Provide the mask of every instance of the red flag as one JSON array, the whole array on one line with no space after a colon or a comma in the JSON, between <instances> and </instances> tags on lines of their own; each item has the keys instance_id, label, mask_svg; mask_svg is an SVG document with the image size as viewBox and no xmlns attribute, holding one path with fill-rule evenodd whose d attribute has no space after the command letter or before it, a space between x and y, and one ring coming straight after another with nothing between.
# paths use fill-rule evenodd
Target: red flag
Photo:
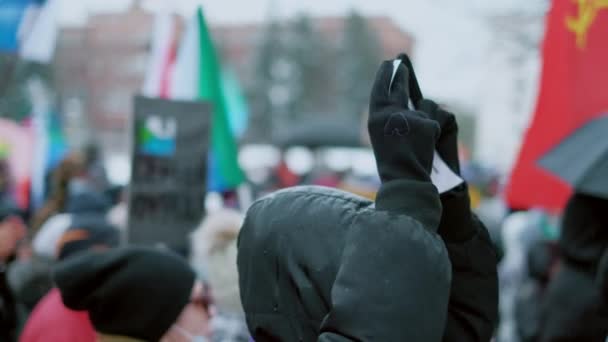
<instances>
[{"instance_id":1,"label":"red flag","mask_svg":"<svg viewBox=\"0 0 608 342\"><path fill-rule=\"evenodd\" d=\"M539 167L537 163L542 156L567 136L590 120L608 112L608 0L554 0L547 19L547 26L543 48L543 64L539 95L534 118L528 130L509 183L506 194L508 203L512 208L521 209L540 207L555 211L563 209L572 189L562 181Z\"/></svg>"}]
</instances>

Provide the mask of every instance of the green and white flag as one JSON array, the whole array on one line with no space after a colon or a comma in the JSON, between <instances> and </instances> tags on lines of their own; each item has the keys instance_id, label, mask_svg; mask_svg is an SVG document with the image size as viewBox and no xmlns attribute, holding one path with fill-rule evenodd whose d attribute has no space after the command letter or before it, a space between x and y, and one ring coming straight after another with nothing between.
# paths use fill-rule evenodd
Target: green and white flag
<instances>
[{"instance_id":1,"label":"green and white flag","mask_svg":"<svg viewBox=\"0 0 608 342\"><path fill-rule=\"evenodd\" d=\"M199 100L211 103L213 108L210 160L210 176L208 182L209 189L213 191L223 191L237 188L245 179L244 174L238 163L238 148L230 123L227 96L224 91L221 66L204 18L202 8L199 7L195 16L188 26L180 46L172 77L170 95L172 99L193 100Z\"/></svg>"}]
</instances>

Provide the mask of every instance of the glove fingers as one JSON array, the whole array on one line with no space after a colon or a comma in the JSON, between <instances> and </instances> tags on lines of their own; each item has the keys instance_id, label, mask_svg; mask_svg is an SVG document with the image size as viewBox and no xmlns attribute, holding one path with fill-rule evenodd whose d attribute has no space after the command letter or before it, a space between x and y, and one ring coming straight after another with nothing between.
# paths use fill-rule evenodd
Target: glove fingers
<instances>
[{"instance_id":1,"label":"glove fingers","mask_svg":"<svg viewBox=\"0 0 608 342\"><path fill-rule=\"evenodd\" d=\"M419 110L424 112L433 120L437 121L441 128L443 133L450 134L457 131L457 125L456 120L453 114L444 110L433 101L424 99L418 102L418 106Z\"/></svg>"},{"instance_id":2,"label":"glove fingers","mask_svg":"<svg viewBox=\"0 0 608 342\"><path fill-rule=\"evenodd\" d=\"M400 108L407 109L408 107L409 93L408 89L409 83L409 73L407 67L403 63L399 64L399 65L393 80L391 87L389 91L389 98L392 104Z\"/></svg>"},{"instance_id":3,"label":"glove fingers","mask_svg":"<svg viewBox=\"0 0 608 342\"><path fill-rule=\"evenodd\" d=\"M437 122L435 113L438 109L438 105L433 101L424 99L420 101L419 101L417 105L417 109L424 112L428 114L430 118L436 120Z\"/></svg>"},{"instance_id":4,"label":"glove fingers","mask_svg":"<svg viewBox=\"0 0 608 342\"><path fill-rule=\"evenodd\" d=\"M443 158L451 169L458 174L460 174L460 167L458 157L458 126L454 115L442 109L434 102L430 100L423 100L418 102L418 106L419 110L424 111L430 118L438 123L441 129L441 135L436 145L437 150L442 158Z\"/></svg>"},{"instance_id":5,"label":"glove fingers","mask_svg":"<svg viewBox=\"0 0 608 342\"><path fill-rule=\"evenodd\" d=\"M392 74L393 67L391 61L384 61L380 66L378 71L373 85L371 94L370 99L370 113L373 113L379 109L384 107L388 105L389 85Z\"/></svg>"},{"instance_id":6,"label":"glove fingers","mask_svg":"<svg viewBox=\"0 0 608 342\"><path fill-rule=\"evenodd\" d=\"M408 70L408 76L409 78L408 83L409 97L415 105L421 100L423 99L422 93L414 70L413 65L409 57L406 53L401 53L396 58L401 60L403 65L405 65Z\"/></svg>"},{"instance_id":7,"label":"glove fingers","mask_svg":"<svg viewBox=\"0 0 608 342\"><path fill-rule=\"evenodd\" d=\"M408 99L408 72L406 67L401 63L391 84L391 81L393 73L393 61L384 61L381 65L377 73L370 99L370 112L374 112L382 108L390 106L396 106L402 109L407 109Z\"/></svg>"}]
</instances>

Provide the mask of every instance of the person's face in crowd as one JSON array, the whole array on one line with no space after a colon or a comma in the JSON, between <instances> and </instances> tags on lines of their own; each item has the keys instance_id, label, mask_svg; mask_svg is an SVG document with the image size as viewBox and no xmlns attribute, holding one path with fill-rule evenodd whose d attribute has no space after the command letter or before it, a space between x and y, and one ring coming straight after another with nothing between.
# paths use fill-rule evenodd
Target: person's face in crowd
<instances>
[{"instance_id":1,"label":"person's face in crowd","mask_svg":"<svg viewBox=\"0 0 608 342\"><path fill-rule=\"evenodd\" d=\"M16 253L18 242L25 237L26 233L26 228L22 220L17 216L11 216L0 222L0 262L5 262L12 255Z\"/></svg>"},{"instance_id":2,"label":"person's face in crowd","mask_svg":"<svg viewBox=\"0 0 608 342\"><path fill-rule=\"evenodd\" d=\"M10 184L10 178L8 165L6 161L2 160L0 160L0 191L5 191L8 187Z\"/></svg>"},{"instance_id":3,"label":"person's face in crowd","mask_svg":"<svg viewBox=\"0 0 608 342\"><path fill-rule=\"evenodd\" d=\"M209 298L202 283L197 281L193 288L190 301L186 306L175 323L170 330L161 341L164 342L193 342L206 341L210 334L209 323Z\"/></svg>"}]
</instances>

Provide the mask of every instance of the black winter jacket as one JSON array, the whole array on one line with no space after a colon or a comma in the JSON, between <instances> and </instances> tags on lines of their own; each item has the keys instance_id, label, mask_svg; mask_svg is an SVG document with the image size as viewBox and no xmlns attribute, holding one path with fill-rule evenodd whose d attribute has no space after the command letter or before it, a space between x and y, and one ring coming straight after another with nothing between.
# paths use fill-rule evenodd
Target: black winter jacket
<instances>
[{"instance_id":1,"label":"black winter jacket","mask_svg":"<svg viewBox=\"0 0 608 342\"><path fill-rule=\"evenodd\" d=\"M250 331L257 341L489 341L497 320L497 301L496 254L484 226L468 211L468 196L460 189L443 196L444 220L437 222L440 208L431 191L414 183L402 182L400 191L393 192L412 196L383 197L379 200L400 203L403 214L375 210L373 202L338 190L318 187L297 187L275 193L256 202L249 210L239 238L238 264L242 299ZM474 234L463 241L445 241L435 232L438 225L442 227L466 224Z\"/></svg>"}]
</instances>

